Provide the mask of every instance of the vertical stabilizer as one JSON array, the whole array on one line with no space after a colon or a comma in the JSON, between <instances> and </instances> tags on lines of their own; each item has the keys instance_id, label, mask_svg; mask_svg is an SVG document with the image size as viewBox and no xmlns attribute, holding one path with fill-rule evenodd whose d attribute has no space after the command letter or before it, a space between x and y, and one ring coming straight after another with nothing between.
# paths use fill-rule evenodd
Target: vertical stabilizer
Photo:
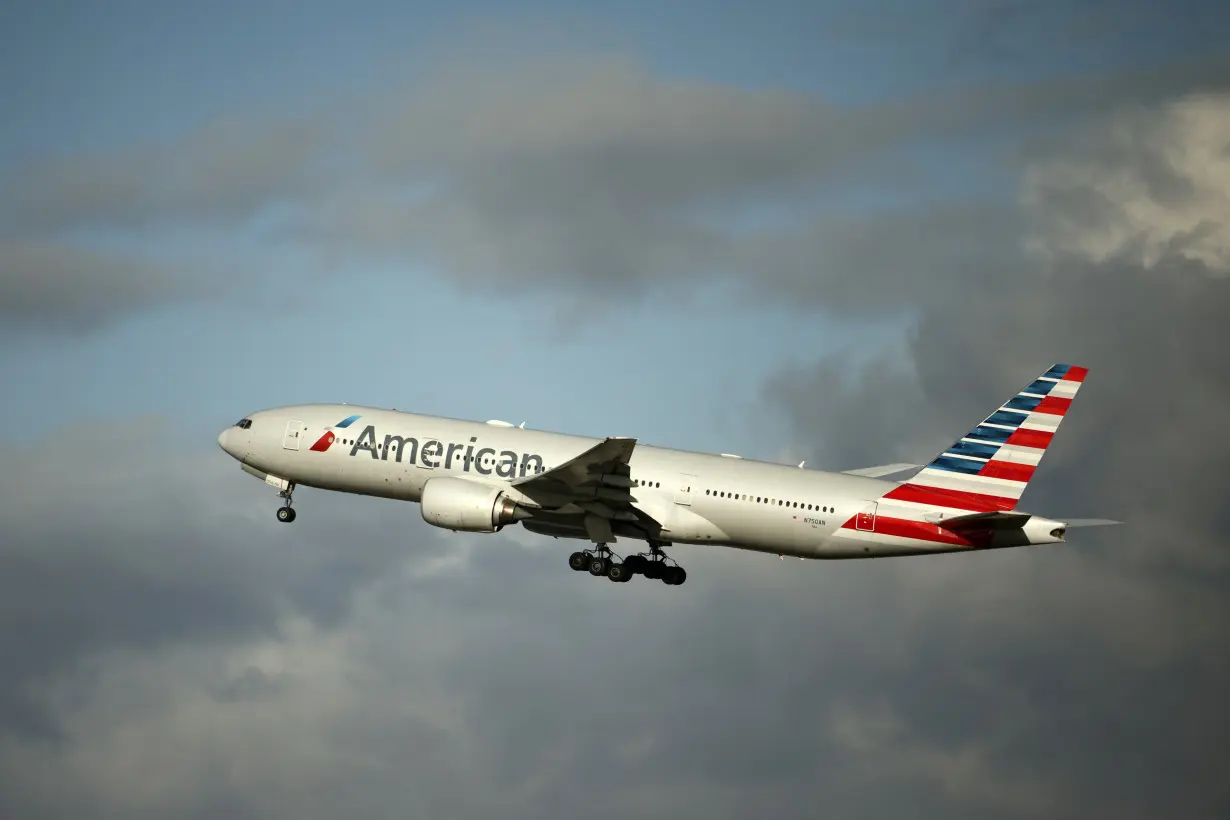
<instances>
[{"instance_id":1,"label":"vertical stabilizer","mask_svg":"<svg viewBox=\"0 0 1230 820\"><path fill-rule=\"evenodd\" d=\"M1008 401L909 480L888 493L884 498L958 510L981 512L1014 510L1088 373L1088 368L1057 363Z\"/></svg>"}]
</instances>

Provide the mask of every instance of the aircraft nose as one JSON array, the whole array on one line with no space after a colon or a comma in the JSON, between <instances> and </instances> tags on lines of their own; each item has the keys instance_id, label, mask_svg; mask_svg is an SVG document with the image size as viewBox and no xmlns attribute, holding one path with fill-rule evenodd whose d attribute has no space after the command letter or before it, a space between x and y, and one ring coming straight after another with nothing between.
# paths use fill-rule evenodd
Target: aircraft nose
<instances>
[{"instance_id":1,"label":"aircraft nose","mask_svg":"<svg viewBox=\"0 0 1230 820\"><path fill-rule=\"evenodd\" d=\"M219 435L217 441L222 450L234 457L234 447L231 443L233 436L234 427L224 429Z\"/></svg>"}]
</instances>

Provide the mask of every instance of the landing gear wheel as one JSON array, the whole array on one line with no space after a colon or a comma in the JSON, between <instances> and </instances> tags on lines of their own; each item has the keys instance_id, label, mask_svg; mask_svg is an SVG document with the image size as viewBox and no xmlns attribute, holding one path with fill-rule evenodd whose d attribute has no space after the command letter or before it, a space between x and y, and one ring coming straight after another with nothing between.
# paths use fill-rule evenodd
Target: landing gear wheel
<instances>
[{"instance_id":1,"label":"landing gear wheel","mask_svg":"<svg viewBox=\"0 0 1230 820\"><path fill-rule=\"evenodd\" d=\"M663 582L668 585L682 585L686 579L686 573L682 567L675 566L664 567L662 577Z\"/></svg>"},{"instance_id":2,"label":"landing gear wheel","mask_svg":"<svg viewBox=\"0 0 1230 820\"><path fill-rule=\"evenodd\" d=\"M583 571L588 569L593 555L586 552L574 552L569 558L569 565L572 570L577 571Z\"/></svg>"},{"instance_id":3,"label":"landing gear wheel","mask_svg":"<svg viewBox=\"0 0 1230 820\"><path fill-rule=\"evenodd\" d=\"M627 562L621 564L619 563L612 564L608 572L608 577L610 581L617 583L626 583L635 573L627 567Z\"/></svg>"},{"instance_id":4,"label":"landing gear wheel","mask_svg":"<svg viewBox=\"0 0 1230 820\"><path fill-rule=\"evenodd\" d=\"M277 517L280 522L289 523L294 521L296 516L294 509L288 506L283 506L277 510Z\"/></svg>"},{"instance_id":5,"label":"landing gear wheel","mask_svg":"<svg viewBox=\"0 0 1230 820\"><path fill-rule=\"evenodd\" d=\"M663 574L667 567L660 562L654 561L649 561L640 572L647 578L655 580L663 578Z\"/></svg>"},{"instance_id":6,"label":"landing gear wheel","mask_svg":"<svg viewBox=\"0 0 1230 820\"><path fill-rule=\"evenodd\" d=\"M645 568L649 565L649 561L642 555L633 555L625 559L624 564L633 574L645 574Z\"/></svg>"},{"instance_id":7,"label":"landing gear wheel","mask_svg":"<svg viewBox=\"0 0 1230 820\"><path fill-rule=\"evenodd\" d=\"M596 577L601 576L608 575L611 567L611 562L609 558L595 556L591 558L589 565L589 570L590 574Z\"/></svg>"}]
</instances>

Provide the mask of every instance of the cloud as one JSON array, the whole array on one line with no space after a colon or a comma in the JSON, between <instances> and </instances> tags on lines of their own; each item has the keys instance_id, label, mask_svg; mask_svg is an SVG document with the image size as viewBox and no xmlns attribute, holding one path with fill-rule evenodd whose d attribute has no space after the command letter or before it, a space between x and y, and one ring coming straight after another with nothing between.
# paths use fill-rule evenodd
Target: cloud
<instances>
[{"instance_id":1,"label":"cloud","mask_svg":"<svg viewBox=\"0 0 1230 820\"><path fill-rule=\"evenodd\" d=\"M318 193L324 179L316 166L329 143L331 128L326 119L292 120L252 115L222 118L174 139L103 154L82 154L47 158L20 171L13 182L8 219L11 229L36 236L80 228L132 229L155 223L185 223L198 227L221 223L227 227L287 200Z\"/></svg>"},{"instance_id":2,"label":"cloud","mask_svg":"<svg viewBox=\"0 0 1230 820\"><path fill-rule=\"evenodd\" d=\"M37 327L49 324L59 329L92 330L126 313L182 299L198 290L201 285L186 278L169 276L150 260L123 253L61 243L0 239L0 319L7 329Z\"/></svg>"},{"instance_id":3,"label":"cloud","mask_svg":"<svg viewBox=\"0 0 1230 820\"><path fill-rule=\"evenodd\" d=\"M1210 710L1230 671L1215 648L1227 640L1225 600L1208 587L1211 567L1187 567L1180 555L1153 559L1121 543L901 561L807 563L697 547L672 551L691 571L688 585L677 589L643 581L618 586L566 570L567 542L445 534L426 528L411 505L301 490L297 524L277 524L272 493L216 450L177 445L158 421L144 418L125 431L109 426L68 427L21 448L6 444L0 500L0 592L7 614L0 640L7 663L0 703L0 811L12 816L190 817L229 813L251 817L384 816L390 811L459 816L568 817L808 815L821 802L834 812L956 817L1154 816L1162 806L1184 814L1210 814L1227 801L1217 762L1225 721ZM636 785L594 796L593 779ZM1068 483L1052 468L1046 485Z\"/></svg>"},{"instance_id":4,"label":"cloud","mask_svg":"<svg viewBox=\"0 0 1230 820\"><path fill-rule=\"evenodd\" d=\"M892 561L781 563L763 555L678 547L690 581L678 590L638 579L626 586L575 575L563 566L569 543L430 531L410 505L308 492L297 497L301 519L294 526L273 521L274 497L221 453L180 444L153 421L56 430L48 439L0 448L0 815L106 817L218 816L813 816L818 805L835 814L924 817L1218 816L1230 805L1224 780L1229 664L1223 476L1230 451L1216 436L1230 388L1224 354L1228 291L1213 233L1175 242L1214 214L1215 195L1183 165L1152 185L1158 160L1216 143L1217 119L1190 114L1206 103L1151 106L1135 115L1112 112L1075 142L1045 143L1027 158L1022 212L998 203L875 211L756 230L679 211L708 202L805 198L793 179L847 173L820 145L831 132L852 163L879 128L914 121L878 110L832 117L806 100L687 83L664 83L629 64L585 64L545 90L515 76L487 96L417 97L396 110L414 115L375 155L395 184L421 183L402 198L357 183L334 199L318 199L311 137L301 158L252 149L251 187L224 167L210 193L204 182L80 184L106 194L85 196L68 177L40 176L44 196L26 228L51 235L105 223L102 203L115 200L124 231L157 228L161 219L247 220L264 202L309 199L310 210L352 201L362 212L328 241L407 252L397 229L409 225L448 263L446 271L622 293L621 272L646 287L705 268L757 270L766 292L839 309L890 309L914 316L913 333L897 348L786 372L768 391L771 404L787 413L813 467L929 457L1053 360L1092 366L1092 376L1026 497L1027 506L1059 515L1111 515L1129 526L1044 549ZM986 101L996 117L1076 112L1099 87ZM1139 117L1134 150L1105 153L1119 117ZM944 105L927 121L934 135L969 128ZM1120 210L1092 208L1088 190L1129 190ZM587 93L601 89L610 109L587 107ZM1075 192L1058 169L1080 169ZM1045 264L1021 249L1029 235Z\"/></svg>"},{"instance_id":5,"label":"cloud","mask_svg":"<svg viewBox=\"0 0 1230 820\"><path fill-rule=\"evenodd\" d=\"M977 583L934 585L930 598L927 635L947 634L949 647L931 649L933 661L956 663L1031 717L987 756L986 738L971 739L967 754L911 757L900 764L910 771L973 776L986 759L999 759L999 771L1025 766L1020 794L1034 794L1033 776L1054 787L1041 805L1024 798L1010 810L1028 814L1137 812L1178 799L1193 815L1223 811L1230 797L1208 760L1223 762L1230 724L1214 693L1230 683L1230 665L1210 659L1228 636L1226 517L1216 477L1230 468L1230 447L1214 436L1191 445L1193 431L1216 429L1230 396L1225 315L1230 314L1230 260L1224 256L1225 198L1218 186L1222 148L1230 142L1230 104L1224 96L1195 95L1165 105L1116 111L1071 139L1058 139L1033 149L1022 175L1022 223L1029 243L999 243L1003 255L996 272L973 282L922 258L914 273L931 291L913 302L917 309L913 330L900 346L859 360L842 353L780 374L767 388L768 402L791 419L810 463L841 468L886 461L928 459L1054 361L1091 366L1091 375L1023 501L1024 508L1062 517L1112 516L1128 523L1112 532L1074 531L1063 548L1015 553L1013 573L983 575ZM866 740L856 717L837 724L854 751L893 746L898 733L931 738L934 727L897 729L899 700L885 707L864 699L855 704L879 730ZM931 234L930 241L961 256L968 237L957 229ZM957 578L968 568L935 562L919 573L918 583L933 584L946 568ZM968 652L992 633L1001 636L1004 652ZM993 613L1013 599L1022 607L1005 621ZM883 225L879 240L888 244L900 231L890 220ZM1043 725L1062 738L1062 750L1043 742ZM1122 731L1137 738L1130 752L1114 743ZM1184 765L1170 754L1182 746Z\"/></svg>"},{"instance_id":6,"label":"cloud","mask_svg":"<svg viewBox=\"0 0 1230 820\"><path fill-rule=\"evenodd\" d=\"M137 247L185 234L233 243L238 232L296 251L298 269L351 270L359 263L386 262L401 268L433 267L443 276L473 284L603 297L602 302L637 298L664 284L734 278L757 298L857 312L895 311L926 285L902 271L893 244L868 247L864 228L831 216L857 179L861 195L896 202L925 190L929 171L913 151L945 141L1053 125L1133 101L1146 104L1191 87L1225 88L1226 60L1212 58L1013 85L989 85L855 106L781 89L747 88L660 75L629 57L565 56L505 64L470 53L463 46L396 91L372 100L332 99L318 111L295 119L255 115L228 117L177 139L111 154L51 158L12 179L0 230L14 242L49 242L115 232ZM871 266L891 267L901 287L886 289L889 305L852 292L849 278L825 274L869 253ZM991 222L998 203L934 202L936 218L978 219L988 239L1006 229ZM43 307L38 319L58 317L57 290L36 276L20 276L28 298ZM176 282L165 259L140 258L141 283ZM84 300L70 316L111 316L119 309L105 300ZM129 281L96 265L78 277L100 283ZM915 235L925 254L933 250L927 234ZM248 294L261 277L250 270Z\"/></svg>"},{"instance_id":7,"label":"cloud","mask_svg":"<svg viewBox=\"0 0 1230 820\"><path fill-rule=\"evenodd\" d=\"M1129 108L1087 130L1059 153L1039 160L1025 176L1022 194L1024 207L1038 220L1031 248L1048 260L1071 257L1101 264L1120 259L1152 269L1179 261L1192 263L1213 275L1230 274L1230 133L1225 125L1230 118L1230 96L1209 94L1187 97L1166 105L1160 115L1155 109Z\"/></svg>"}]
</instances>

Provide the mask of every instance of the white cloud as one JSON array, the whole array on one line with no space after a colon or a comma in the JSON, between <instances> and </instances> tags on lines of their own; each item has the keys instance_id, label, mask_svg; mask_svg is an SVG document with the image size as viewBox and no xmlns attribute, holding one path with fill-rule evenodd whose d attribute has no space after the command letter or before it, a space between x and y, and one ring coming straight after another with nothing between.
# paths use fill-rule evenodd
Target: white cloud
<instances>
[{"instance_id":1,"label":"white cloud","mask_svg":"<svg viewBox=\"0 0 1230 820\"><path fill-rule=\"evenodd\" d=\"M1230 275L1230 94L1204 94L1187 97L1156 108L1128 108L1118 112L1069 143L1057 143L1052 155L1031 165L1024 177L1021 200L1037 226L1028 247L1047 258L1075 257L1099 264L1115 259L1154 268L1166 257L1178 257L1199 264L1212 275Z\"/></svg>"}]
</instances>

